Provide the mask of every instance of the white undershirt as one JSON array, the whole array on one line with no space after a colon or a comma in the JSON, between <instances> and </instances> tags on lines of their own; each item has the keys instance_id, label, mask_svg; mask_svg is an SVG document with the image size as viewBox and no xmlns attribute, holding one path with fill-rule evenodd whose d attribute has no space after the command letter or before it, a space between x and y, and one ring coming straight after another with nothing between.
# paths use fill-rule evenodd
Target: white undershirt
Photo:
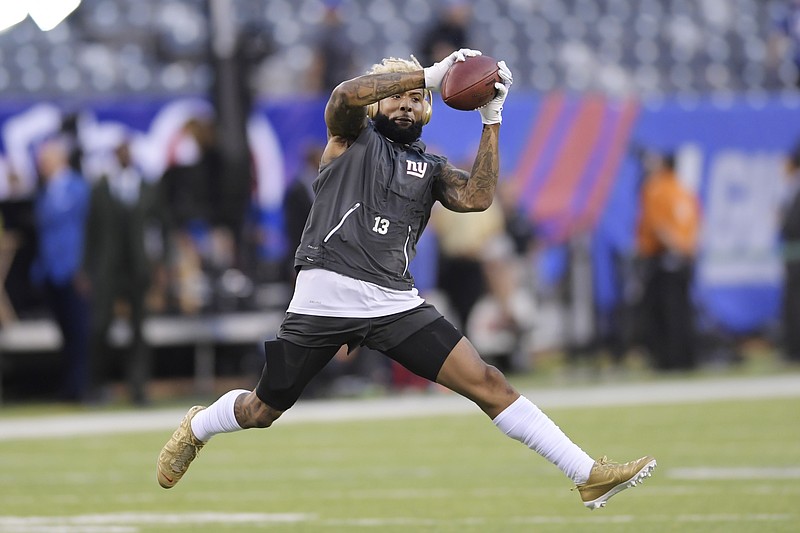
<instances>
[{"instance_id":1,"label":"white undershirt","mask_svg":"<svg viewBox=\"0 0 800 533\"><path fill-rule=\"evenodd\" d=\"M331 317L360 318L371 318L389 315L413 309L424 302L415 288L408 290L394 290L368 282L351 278L322 268L302 269L297 276L294 294L287 311L292 313Z\"/></svg>"}]
</instances>

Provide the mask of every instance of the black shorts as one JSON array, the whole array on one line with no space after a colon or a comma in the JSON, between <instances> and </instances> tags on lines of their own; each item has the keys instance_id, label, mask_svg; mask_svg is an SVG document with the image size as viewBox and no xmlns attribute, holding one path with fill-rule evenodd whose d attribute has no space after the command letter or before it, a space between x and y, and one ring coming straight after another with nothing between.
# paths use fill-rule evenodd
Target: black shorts
<instances>
[{"instance_id":1,"label":"black shorts","mask_svg":"<svg viewBox=\"0 0 800 533\"><path fill-rule=\"evenodd\" d=\"M463 335L430 304L425 303L411 310L383 317L367 318L346 318L324 317L287 313L278 335L278 340L266 342L267 363L256 391L260 399L275 409L286 410L297 400L307 384L330 360L342 345L347 345L350 350L362 345L382 352L414 373L431 381L435 381L444 361Z\"/></svg>"},{"instance_id":2,"label":"black shorts","mask_svg":"<svg viewBox=\"0 0 800 533\"><path fill-rule=\"evenodd\" d=\"M338 347L347 344L350 351L361 345L380 351L385 351L396 346L402 341L416 331L442 317L435 307L426 302L410 310L386 316L370 318L350 318L328 317L291 313L287 313L280 327L277 337L288 341L299 346L312 348L323 347Z\"/></svg>"}]
</instances>

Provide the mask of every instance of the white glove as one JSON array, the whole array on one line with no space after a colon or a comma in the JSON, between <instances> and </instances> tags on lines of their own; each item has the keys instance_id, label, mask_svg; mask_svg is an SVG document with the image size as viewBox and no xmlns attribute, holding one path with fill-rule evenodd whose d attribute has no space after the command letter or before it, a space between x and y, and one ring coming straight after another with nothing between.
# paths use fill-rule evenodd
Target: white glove
<instances>
[{"instance_id":1,"label":"white glove","mask_svg":"<svg viewBox=\"0 0 800 533\"><path fill-rule=\"evenodd\" d=\"M464 48L452 53L441 61L433 64L432 66L424 68L425 83L425 87L432 90L439 90L443 78L450 67L457 61L465 61L466 57L479 56L483 54L480 51Z\"/></svg>"},{"instance_id":2,"label":"white glove","mask_svg":"<svg viewBox=\"0 0 800 533\"><path fill-rule=\"evenodd\" d=\"M511 72L506 65L504 61L498 61L499 75L504 83L495 83L495 87L497 91L496 96L487 104L478 109L481 115L483 124L497 124L502 123L502 118L501 113L503 108L503 104L507 96L509 89L513 82L513 77Z\"/></svg>"}]
</instances>

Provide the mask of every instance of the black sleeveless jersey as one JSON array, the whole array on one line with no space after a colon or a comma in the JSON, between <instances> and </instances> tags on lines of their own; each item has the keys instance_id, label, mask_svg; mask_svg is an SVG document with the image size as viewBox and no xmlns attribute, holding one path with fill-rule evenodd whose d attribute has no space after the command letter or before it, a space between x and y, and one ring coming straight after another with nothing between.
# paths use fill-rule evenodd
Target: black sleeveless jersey
<instances>
[{"instance_id":1,"label":"black sleeveless jersey","mask_svg":"<svg viewBox=\"0 0 800 533\"><path fill-rule=\"evenodd\" d=\"M433 204L432 187L447 161L444 157L426 153L424 143L417 141L409 145L396 143L381 135L370 121L353 144L339 157L323 167L313 185L316 196L295 256L295 267L318 267L392 289L409 290L415 284L408 267L416 252L416 244L429 219Z\"/></svg>"}]
</instances>

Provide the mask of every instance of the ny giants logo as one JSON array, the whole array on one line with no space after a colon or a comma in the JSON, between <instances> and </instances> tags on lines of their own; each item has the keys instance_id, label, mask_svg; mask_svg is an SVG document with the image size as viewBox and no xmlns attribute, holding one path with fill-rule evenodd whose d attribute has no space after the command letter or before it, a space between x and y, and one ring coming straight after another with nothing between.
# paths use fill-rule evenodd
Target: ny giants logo
<instances>
[{"instance_id":1,"label":"ny giants logo","mask_svg":"<svg viewBox=\"0 0 800 533\"><path fill-rule=\"evenodd\" d=\"M407 174L414 176L418 178L423 178L427 169L428 163L424 162L413 161L407 160Z\"/></svg>"}]
</instances>

